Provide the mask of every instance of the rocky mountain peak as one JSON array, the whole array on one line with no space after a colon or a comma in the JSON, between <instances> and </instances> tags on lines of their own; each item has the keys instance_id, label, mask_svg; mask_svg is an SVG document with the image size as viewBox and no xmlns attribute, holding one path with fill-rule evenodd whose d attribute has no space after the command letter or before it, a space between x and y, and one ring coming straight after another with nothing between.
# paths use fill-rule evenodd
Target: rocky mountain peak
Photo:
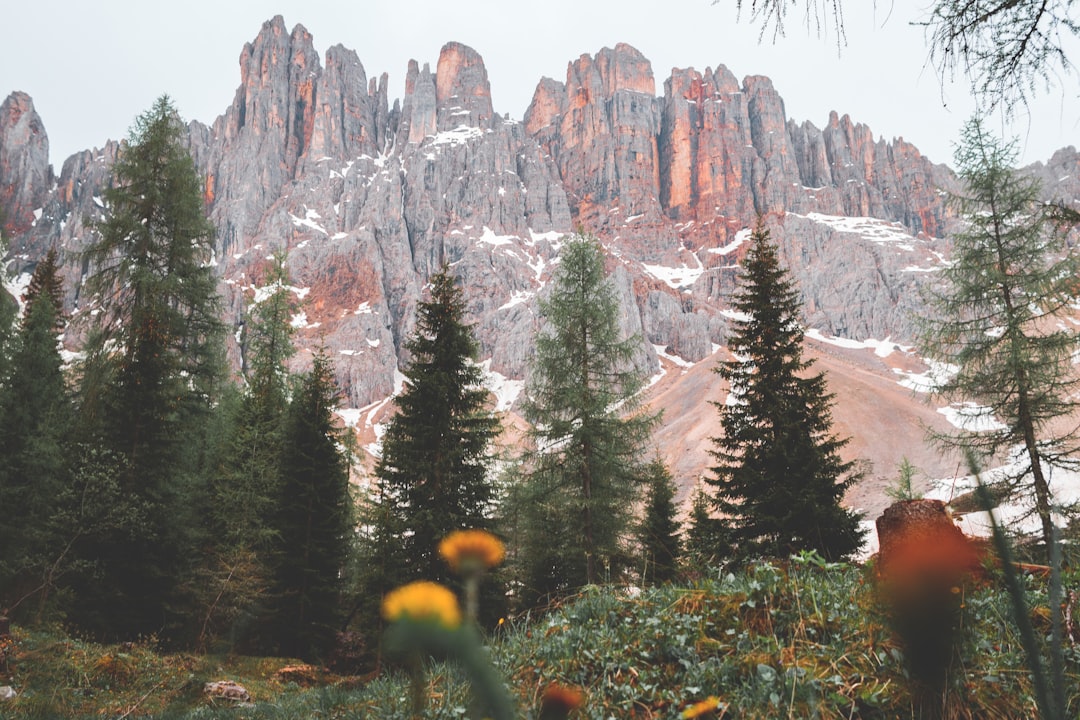
<instances>
[{"instance_id":1,"label":"rocky mountain peak","mask_svg":"<svg viewBox=\"0 0 1080 720\"><path fill-rule=\"evenodd\" d=\"M35 220L35 215L44 205L53 182L53 174L49 159L49 141L42 121L35 109L30 95L17 91L10 94L0 106L0 210L3 214L3 232L5 236L16 235L29 229Z\"/></svg>"},{"instance_id":2,"label":"rocky mountain peak","mask_svg":"<svg viewBox=\"0 0 1080 720\"><path fill-rule=\"evenodd\" d=\"M435 68L410 61L401 100L388 98L388 74L370 78L356 53L339 45L318 56L307 30L275 16L240 53L240 81L232 102L211 127L191 122L188 143L205 183L205 200L217 232L215 259L227 324L240 330L271 252L286 249L290 285L305 307L296 318L299 367L311 358L305 350L323 344L333 356L339 385L361 425L372 425L395 387L395 370L409 358L403 348L430 273L449 262L463 287L483 363L512 387L524 379L538 326L537 299L547 292L564 234L582 226L602 241L623 308L622 327L644 339L635 362L649 375L708 359L726 339L730 298L751 226L764 217L804 297L806 327L852 339L908 337L921 283L940 267L947 214L940 195L953 178L901 139L886 142L847 116L835 112L822 128L786 117L785 104L768 78L750 75L740 82L727 67L673 69L658 98L651 64L637 49L623 43L571 61L564 80L541 79L521 124L494 114L486 67L478 52L457 42L444 45ZM102 200L119 144L69 157L57 182L47 164L47 137L28 97L17 92L0 107L0 203L8 217L16 273L26 271L51 247L67 249L68 310L76 309L83 268L74 260L106 209ZM1057 154L1041 172L1048 182L1080 192L1080 158L1072 150ZM246 350L237 331L229 351L237 367Z\"/></svg>"},{"instance_id":3,"label":"rocky mountain peak","mask_svg":"<svg viewBox=\"0 0 1080 720\"><path fill-rule=\"evenodd\" d=\"M439 113L439 130L450 130L463 124L473 127L486 126L493 116L491 92L486 69L481 57L473 48L451 41L442 48L436 70L436 103Z\"/></svg>"}]
</instances>

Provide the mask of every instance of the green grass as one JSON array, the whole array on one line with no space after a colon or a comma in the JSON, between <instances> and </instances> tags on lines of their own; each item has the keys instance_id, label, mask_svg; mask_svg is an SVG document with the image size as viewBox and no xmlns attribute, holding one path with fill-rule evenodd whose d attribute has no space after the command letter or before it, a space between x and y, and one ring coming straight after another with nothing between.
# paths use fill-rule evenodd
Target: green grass
<instances>
[{"instance_id":1,"label":"green grass","mask_svg":"<svg viewBox=\"0 0 1080 720\"><path fill-rule=\"evenodd\" d=\"M811 557L756 567L683 586L668 586L631 594L617 589L592 587L545 614L511 619L490 636L491 652L523 710L522 717L534 717L541 691L552 681L577 686L586 694L580 718L675 718L689 704L714 694L722 701L724 718L918 718L900 648L878 603L868 568L827 564ZM0 684L13 684L21 695L0 705L1 718L113 718L128 717L261 719L266 718L409 718L409 683L404 675L388 671L374 678L322 677L314 687L301 687L277 678L277 671L295 660L157 653L152 642L112 647L83 642L56 632L19 628ZM1005 590L992 586L964 591L960 657L950 672L942 711L945 718L1034 718L1031 682ZM427 675L428 717L454 719L467 716L468 682L455 668L433 663ZM201 694L204 682L229 678L243 684L253 696L252 708L210 702ZM1080 715L1080 652L1066 643L1067 717ZM1045 583L1028 578L1028 596L1041 637L1049 634ZM1077 587L1077 577L1066 577L1066 587Z\"/></svg>"}]
</instances>

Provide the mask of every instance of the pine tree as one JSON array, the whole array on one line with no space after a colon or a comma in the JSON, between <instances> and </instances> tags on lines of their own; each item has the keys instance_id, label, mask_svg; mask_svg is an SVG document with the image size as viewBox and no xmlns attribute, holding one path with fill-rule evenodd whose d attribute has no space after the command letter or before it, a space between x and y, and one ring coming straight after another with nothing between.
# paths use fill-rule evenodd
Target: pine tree
<instances>
[{"instance_id":1,"label":"pine tree","mask_svg":"<svg viewBox=\"0 0 1080 720\"><path fill-rule=\"evenodd\" d=\"M13 344L8 373L0 380L0 504L7 519L0 527L0 608L7 608L36 594L46 599L54 583L54 573L49 573L61 548L51 520L56 511L58 499L68 480L70 446L69 437L73 405L63 372L57 337L64 321L59 292L62 282L58 274L55 251L50 251L36 267L25 295L25 312Z\"/></svg>"},{"instance_id":2,"label":"pine tree","mask_svg":"<svg viewBox=\"0 0 1080 720\"><path fill-rule=\"evenodd\" d=\"M803 331L799 324L800 304L796 290L779 262L778 251L761 223L752 234L753 244L745 260L740 287L731 305L744 319L736 321L728 345L736 359L722 363L716 370L730 385L731 398L718 406L724 435L714 440L716 465L707 483L715 489L715 505L738 555L745 557L760 555L784 557L800 550L815 550L829 559L840 559L856 551L862 543L858 515L839 505L844 492L857 478L852 461L844 462L838 453L847 441L831 435L831 407L833 396L827 392L824 374L808 375L813 363L802 358Z\"/></svg>"},{"instance_id":3,"label":"pine tree","mask_svg":"<svg viewBox=\"0 0 1080 720\"><path fill-rule=\"evenodd\" d=\"M1054 319L1072 316L1080 270L1080 256L1067 244L1067 227L1058 222L1059 207L1041 202L1039 182L1012 169L1016 156L1015 146L994 138L977 118L966 125L955 160L965 190L951 199L965 225L953 237L952 263L942 271L943 286L930 299L936 312L921 325L919 346L926 355L954 366L958 371L935 388L935 394L956 401L976 401L987 404L986 416L999 419L1003 429L936 436L948 446L972 452L977 462L985 464L1015 447L1022 448L1018 470L1006 479L1013 497L1031 507L1039 519L1048 548L1052 533L1054 501L1049 477L1052 465L1067 461L1077 448L1072 433L1060 430L1074 424L1056 422L1074 415L1080 403L1076 401L1077 379L1072 361L1080 345L1080 336Z\"/></svg>"},{"instance_id":4,"label":"pine tree","mask_svg":"<svg viewBox=\"0 0 1080 720\"><path fill-rule=\"evenodd\" d=\"M637 538L644 558L643 583L659 584L671 581L676 577L679 559L682 553L682 544L674 499L675 493L674 481L670 472L658 456L645 470L648 489L645 500L643 517L637 529Z\"/></svg>"},{"instance_id":5,"label":"pine tree","mask_svg":"<svg viewBox=\"0 0 1080 720\"><path fill-rule=\"evenodd\" d=\"M466 307L462 291L446 267L430 278L430 299L417 304L415 333L405 345L412 358L403 371L406 381L403 392L393 400L398 411L387 427L376 472L379 488L372 519L374 540L392 555L381 560L392 560L382 591L406 581L421 579L450 583L452 575L437 551L439 541L452 531L462 529L491 529L494 494L489 475L493 458L490 447L500 430L498 420L486 406L489 392L484 388L482 370L474 362L477 349L470 327L465 321Z\"/></svg>"},{"instance_id":6,"label":"pine tree","mask_svg":"<svg viewBox=\"0 0 1080 720\"><path fill-rule=\"evenodd\" d=\"M334 421L333 411L338 393L329 359L321 350L315 355L311 371L302 377L289 406L281 465L282 481L277 511L277 533L273 591L272 632L280 653L312 660L325 658L343 619L343 576L351 543L353 510L349 487L349 467L344 434Z\"/></svg>"},{"instance_id":7,"label":"pine tree","mask_svg":"<svg viewBox=\"0 0 1080 720\"><path fill-rule=\"evenodd\" d=\"M538 334L524 409L534 450L527 458L525 486L514 491L519 501L529 503L529 513L523 516L525 580L535 598L561 593L602 579L602 568L614 569L627 553L624 541L632 528L631 510L643 487L643 448L659 416L641 410L634 401L645 380L631 363L640 339L620 337L618 298L604 271L603 251L595 239L578 236L564 243L550 296L539 305L546 324Z\"/></svg>"},{"instance_id":8,"label":"pine tree","mask_svg":"<svg viewBox=\"0 0 1080 720\"><path fill-rule=\"evenodd\" d=\"M284 255L277 255L265 274L243 328L242 342L246 385L233 405L221 404L230 414L221 455L220 469L210 481L210 499L205 511L210 527L206 564L200 574L213 590L202 599L204 621L198 632L202 643L208 642L227 629L233 647L241 646L258 627L258 614L269 590L271 558L277 532L275 525L282 480L282 451L286 443L285 426L289 400L289 375L287 363L294 352L291 318L296 309L294 296L288 286Z\"/></svg>"},{"instance_id":9,"label":"pine tree","mask_svg":"<svg viewBox=\"0 0 1080 720\"><path fill-rule=\"evenodd\" d=\"M167 633L173 619L167 605L187 559L193 556L189 533L196 523L189 510L204 468L204 433L223 374L223 336L215 280L211 265L213 232L203 204L200 178L184 144L184 126L166 96L137 120L113 168L113 184L104 194L107 216L95 227L99 237L87 248L84 259L92 271L87 288L99 311L87 344L81 391L81 436L88 442L99 443L125 461L117 469L119 486L129 505L130 527L83 549L88 557L99 558L101 577L87 579L78 611L85 628L110 636L130 636L142 633Z\"/></svg>"}]
</instances>

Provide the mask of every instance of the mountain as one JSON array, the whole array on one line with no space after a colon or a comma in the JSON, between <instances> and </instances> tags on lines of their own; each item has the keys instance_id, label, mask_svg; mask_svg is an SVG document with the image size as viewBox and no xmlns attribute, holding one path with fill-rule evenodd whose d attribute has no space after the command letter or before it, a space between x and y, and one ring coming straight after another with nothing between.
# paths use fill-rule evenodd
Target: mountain
<instances>
[{"instance_id":1,"label":"mountain","mask_svg":"<svg viewBox=\"0 0 1080 720\"><path fill-rule=\"evenodd\" d=\"M702 398L720 391L709 369L726 335L736 267L758 215L767 221L804 296L807 327L851 340L909 338L922 282L941 266L949 217L941 193L954 185L953 175L902 140L874 139L870 129L834 112L823 128L786 118L783 101L765 76L737 80L727 68L675 69L658 93L650 62L624 43L569 62L565 81L542 78L521 122L494 111L484 62L474 50L453 42L443 47L436 68L409 63L404 98L388 98L388 75L369 78L356 53L337 44L320 57L303 25L290 30L275 16L240 53L240 83L232 103L210 126L191 121L187 142L205 181L205 200L217 232L215 260L228 324L238 329L269 255L284 248L294 291L305 303L295 322L302 347L326 346L333 354L349 417L369 440L394 386L418 299L430 274L446 261L463 281L483 360L504 393L499 408L509 408L527 368L537 323L536 300L549 281L563 235L579 227L601 238L624 306L623 328L644 338L636 362L651 375L669 371L651 392L659 405L671 403L663 434L697 416L698 447L675 458L685 486L707 465L707 437L716 413ZM50 247L62 248L72 326L64 339L75 351L87 310L77 252L91 239L90 222L104 214L102 193L119 146L114 140L67 158L58 177L48 163L48 137L29 97L16 91L0 107L0 199L14 272L25 276ZM1079 196L1080 160L1072 148L1060 152L1040 171ZM828 370L852 384L841 358ZM234 340L230 356L239 367L244 350ZM891 366L874 370L895 386ZM914 431L904 434L904 447L920 443ZM824 343L823 358L839 350Z\"/></svg>"}]
</instances>

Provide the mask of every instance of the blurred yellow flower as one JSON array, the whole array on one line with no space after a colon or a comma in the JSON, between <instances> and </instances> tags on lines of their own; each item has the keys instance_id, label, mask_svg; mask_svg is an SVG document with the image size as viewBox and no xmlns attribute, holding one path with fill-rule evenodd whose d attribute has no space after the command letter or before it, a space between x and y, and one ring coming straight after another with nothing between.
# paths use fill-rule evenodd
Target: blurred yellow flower
<instances>
[{"instance_id":1,"label":"blurred yellow flower","mask_svg":"<svg viewBox=\"0 0 1080 720\"><path fill-rule=\"evenodd\" d=\"M697 718L708 714L716 710L720 704L719 698L715 696L711 696L684 709L680 715L681 719Z\"/></svg>"},{"instance_id":2,"label":"blurred yellow flower","mask_svg":"<svg viewBox=\"0 0 1080 720\"><path fill-rule=\"evenodd\" d=\"M382 614L387 620L395 621L407 618L417 622L434 622L448 629L455 629L461 625L462 615L457 599L453 592L444 586L429 581L418 581L400 587L387 594L382 603Z\"/></svg>"},{"instance_id":3,"label":"blurred yellow flower","mask_svg":"<svg viewBox=\"0 0 1080 720\"><path fill-rule=\"evenodd\" d=\"M439 553L455 572L473 572L494 567L500 564L505 556L504 544L494 535L486 531L473 529L454 531L444 538L439 544Z\"/></svg>"}]
</instances>

